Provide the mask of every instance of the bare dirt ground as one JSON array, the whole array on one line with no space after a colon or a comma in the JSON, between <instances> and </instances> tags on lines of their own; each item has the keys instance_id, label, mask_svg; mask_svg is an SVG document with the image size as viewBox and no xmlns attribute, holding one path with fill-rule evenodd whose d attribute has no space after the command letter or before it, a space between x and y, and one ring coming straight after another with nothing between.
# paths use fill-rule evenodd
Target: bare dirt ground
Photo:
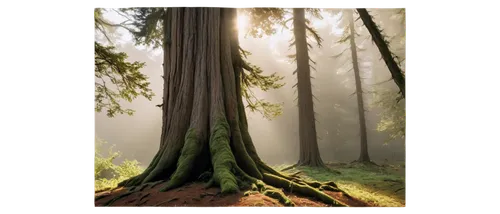
<instances>
[{"instance_id":1,"label":"bare dirt ground","mask_svg":"<svg viewBox=\"0 0 500 214\"><path fill-rule=\"evenodd\" d=\"M170 190L166 192L160 192L159 189L162 188L162 184L157 185L152 188L148 187L141 191L133 193L117 200L110 205L119 207L130 206L149 206L174 207L178 206L193 207L240 207L253 206L276 207L284 206L278 200L268 197L259 193L246 196L244 194L245 190L235 194L224 195L219 193L219 188L213 188L205 189L203 183L191 183L175 189ZM304 207L327 207L330 206L317 200L310 198L285 192L285 193L295 204L295 206ZM108 201L128 191L122 188L117 190L99 192L95 194L96 199L95 206L104 206ZM358 207L375 206L354 198L349 198L341 193L336 192L324 191L328 194L340 201L352 207Z\"/></svg>"}]
</instances>

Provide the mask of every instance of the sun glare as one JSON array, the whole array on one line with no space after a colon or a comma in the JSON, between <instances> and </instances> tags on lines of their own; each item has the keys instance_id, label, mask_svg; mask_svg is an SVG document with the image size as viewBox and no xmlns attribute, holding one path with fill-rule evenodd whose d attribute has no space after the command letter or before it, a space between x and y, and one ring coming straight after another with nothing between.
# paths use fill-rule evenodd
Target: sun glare
<instances>
[{"instance_id":1,"label":"sun glare","mask_svg":"<svg viewBox=\"0 0 500 214\"><path fill-rule=\"evenodd\" d=\"M237 22L238 29L240 38L244 36L248 30L249 21L249 17L246 15L238 15Z\"/></svg>"}]
</instances>

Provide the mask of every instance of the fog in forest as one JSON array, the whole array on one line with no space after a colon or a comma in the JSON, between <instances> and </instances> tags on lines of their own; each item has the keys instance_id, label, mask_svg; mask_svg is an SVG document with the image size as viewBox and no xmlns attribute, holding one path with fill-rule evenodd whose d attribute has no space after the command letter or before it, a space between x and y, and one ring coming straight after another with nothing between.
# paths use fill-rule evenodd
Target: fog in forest
<instances>
[{"instance_id":1,"label":"fog in forest","mask_svg":"<svg viewBox=\"0 0 500 214\"><path fill-rule=\"evenodd\" d=\"M313 19L313 25L324 40L321 49L315 44L309 55L316 63L311 71L316 117L316 128L322 161L350 162L358 158L360 149L358 113L355 92L354 76L350 52L347 50L342 57L333 57L349 47L349 44L336 44L342 35L345 24L339 15L324 13L324 20ZM269 164L291 164L297 162L299 154L298 116L296 88L291 87L298 81L293 73L297 66L286 56L295 53L294 47L289 48L289 41L293 35L290 29L279 29L275 35L261 38L245 37L245 33L240 29L240 41L242 48L252 53L248 58L248 62L261 67L265 74L276 73L284 77L283 82L287 84L280 89L263 92L253 88L257 97L272 102L283 103L283 114L271 120L264 118L260 113L247 111L250 134L260 157ZM133 116L121 115L109 119L104 112L95 114L96 123L95 136L115 146L113 150L120 151L123 155L117 160L128 159L135 159L145 166L149 163L159 148L161 124L161 109L155 106L162 102L163 81L161 77L163 72L161 50L152 51L146 48L134 46L130 36L123 31L117 31L117 49L130 55L128 60L145 62L147 66L140 71L149 77L150 87L155 94L152 101L139 97L130 103L122 101L122 106L136 110ZM356 39L358 43L361 74L363 85L370 159L378 163L385 161L404 161L405 155L404 139L396 139L384 144L389 137L387 133L376 130L382 109L373 105L375 87L397 90L395 83L390 80L390 73L380 56L378 49L372 42L368 32L362 25L361 20L356 20L356 26L360 36ZM375 16L384 22L384 33L391 35L401 31L402 27L399 21L392 19L389 10L377 10ZM248 24L247 17L241 16L238 21L241 28ZM105 16L111 20L120 20L117 15L110 12ZM396 54L404 55L404 49L395 50Z\"/></svg>"}]
</instances>

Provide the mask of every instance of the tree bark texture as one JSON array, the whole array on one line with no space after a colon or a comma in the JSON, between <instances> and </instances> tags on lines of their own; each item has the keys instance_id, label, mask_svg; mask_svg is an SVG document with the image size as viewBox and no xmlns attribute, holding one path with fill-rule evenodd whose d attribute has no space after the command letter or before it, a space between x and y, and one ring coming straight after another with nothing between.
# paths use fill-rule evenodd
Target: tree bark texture
<instances>
[{"instance_id":1,"label":"tree bark texture","mask_svg":"<svg viewBox=\"0 0 500 214\"><path fill-rule=\"evenodd\" d=\"M366 9L362 9L358 8L357 10L364 24L370 33L372 37L372 39L375 43L379 50L389 70L394 81L399 88L402 94L403 98L405 98L405 78L400 68L393 58L392 54L381 33L377 26L370 15Z\"/></svg>"},{"instance_id":2,"label":"tree bark texture","mask_svg":"<svg viewBox=\"0 0 500 214\"><path fill-rule=\"evenodd\" d=\"M353 11L348 12L350 35L350 46L352 58L353 65L353 69L355 77L356 92L357 98L359 119L360 131L360 155L357 162L370 162L370 159L368 153L367 137L366 126L365 113L363 97L362 83L361 82L359 66L357 52L357 48L355 38L356 33L354 24Z\"/></svg>"},{"instance_id":3,"label":"tree bark texture","mask_svg":"<svg viewBox=\"0 0 500 214\"><path fill-rule=\"evenodd\" d=\"M300 153L297 165L316 166L325 166L321 158L318 147L314 110L310 71L308 48L306 34L306 29L305 10L302 8L295 8L293 11L293 20L297 65L297 79L299 122L299 133Z\"/></svg>"}]
</instances>

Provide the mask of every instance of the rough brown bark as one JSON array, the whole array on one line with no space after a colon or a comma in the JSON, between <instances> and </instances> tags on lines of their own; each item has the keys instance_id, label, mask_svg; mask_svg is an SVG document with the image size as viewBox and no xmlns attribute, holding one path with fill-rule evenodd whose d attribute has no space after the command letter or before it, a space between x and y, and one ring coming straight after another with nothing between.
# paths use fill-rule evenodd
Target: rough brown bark
<instances>
[{"instance_id":1,"label":"rough brown bark","mask_svg":"<svg viewBox=\"0 0 500 214\"><path fill-rule=\"evenodd\" d=\"M294 205L282 194L276 194L276 189L265 184L269 183L280 188L299 188L304 195L313 197L335 206L346 206L320 191L318 185L285 175L276 171L264 163L257 154L250 135L241 95L241 79L242 65L237 34L235 27L236 10L216 8L169 8L164 20L169 20L170 29L164 33L172 42L165 42L164 93L163 117L164 121L160 148L147 169L140 175L122 182L119 186L132 187L126 194L143 189L136 186L164 183L162 191L167 191L199 178L203 174L210 174L211 178L207 185L218 185L223 193L234 193L249 183L257 186L259 191L278 197L288 205ZM334 183L324 183L320 185L336 188ZM113 203L113 198L108 204Z\"/></svg>"},{"instance_id":2,"label":"rough brown bark","mask_svg":"<svg viewBox=\"0 0 500 214\"><path fill-rule=\"evenodd\" d=\"M360 75L357 52L355 37L356 33L354 25L353 11L348 12L350 35L350 46L352 58L353 65L353 69L355 77L356 92L357 98L359 119L360 131L360 155L357 162L370 162L370 159L368 153L367 137L366 126L365 113L363 97L363 93Z\"/></svg>"},{"instance_id":3,"label":"rough brown bark","mask_svg":"<svg viewBox=\"0 0 500 214\"><path fill-rule=\"evenodd\" d=\"M309 59L306 34L305 10L302 8L295 8L293 11L293 20L295 41L297 65L297 75L298 83L297 81L298 99L299 121L299 131L300 153L298 165L317 166L325 166L321 159L318 147L314 111L311 82Z\"/></svg>"},{"instance_id":4,"label":"rough brown bark","mask_svg":"<svg viewBox=\"0 0 500 214\"><path fill-rule=\"evenodd\" d=\"M405 78L400 68L394 59L391 52L388 47L377 26L372 19L372 18L366 9L362 9L358 8L357 10L364 24L370 33L374 42L378 48L388 68L391 73L392 78L399 88L402 94L403 98L405 97Z\"/></svg>"}]
</instances>

